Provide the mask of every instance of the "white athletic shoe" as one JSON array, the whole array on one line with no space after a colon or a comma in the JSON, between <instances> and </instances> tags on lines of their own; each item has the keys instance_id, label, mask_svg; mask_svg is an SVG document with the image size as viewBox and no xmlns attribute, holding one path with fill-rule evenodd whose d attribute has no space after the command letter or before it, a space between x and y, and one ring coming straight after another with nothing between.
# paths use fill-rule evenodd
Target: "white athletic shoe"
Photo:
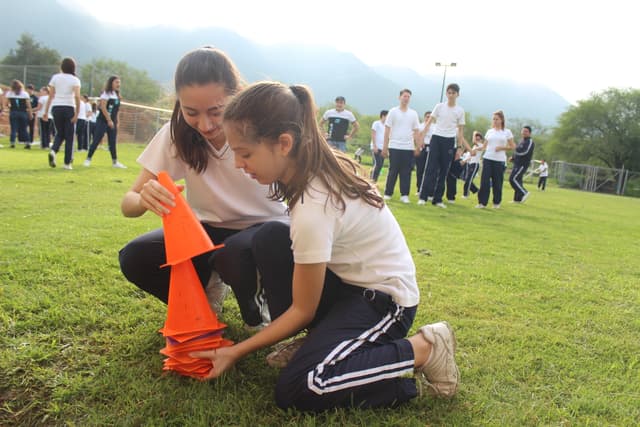
<instances>
[{"instance_id":1,"label":"white athletic shoe","mask_svg":"<svg viewBox=\"0 0 640 427\"><path fill-rule=\"evenodd\" d=\"M126 166L118 161L117 161L112 164L112 165L114 168L125 169L127 169L127 166Z\"/></svg>"},{"instance_id":2,"label":"white athletic shoe","mask_svg":"<svg viewBox=\"0 0 640 427\"><path fill-rule=\"evenodd\" d=\"M455 361L456 339L453 331L450 325L445 321L421 327L419 331L425 340L432 344L431 353L427 362L423 365L415 370L415 374L417 378L417 384L421 393L425 392L430 395L436 397L451 398L456 394L459 385L460 375L458 367Z\"/></svg>"},{"instance_id":3,"label":"white athletic shoe","mask_svg":"<svg viewBox=\"0 0 640 427\"><path fill-rule=\"evenodd\" d=\"M408 196L401 196L400 198L400 202L406 204L410 203L409 198Z\"/></svg>"},{"instance_id":4,"label":"white athletic shoe","mask_svg":"<svg viewBox=\"0 0 640 427\"><path fill-rule=\"evenodd\" d=\"M524 194L522 198L521 203L523 203L529 198L530 194L530 192L528 192Z\"/></svg>"},{"instance_id":5,"label":"white athletic shoe","mask_svg":"<svg viewBox=\"0 0 640 427\"><path fill-rule=\"evenodd\" d=\"M230 287L224 283L217 272L212 271L209 281L205 289L205 293L210 307L219 317L223 311L223 304L230 289Z\"/></svg>"},{"instance_id":6,"label":"white athletic shoe","mask_svg":"<svg viewBox=\"0 0 640 427\"><path fill-rule=\"evenodd\" d=\"M493 209L500 209L500 204L494 204L493 207Z\"/></svg>"},{"instance_id":7,"label":"white athletic shoe","mask_svg":"<svg viewBox=\"0 0 640 427\"><path fill-rule=\"evenodd\" d=\"M52 150L50 150L50 152L48 154L48 162L50 167L55 168L56 166L56 152Z\"/></svg>"},{"instance_id":8,"label":"white athletic shoe","mask_svg":"<svg viewBox=\"0 0 640 427\"><path fill-rule=\"evenodd\" d=\"M485 209L486 207L487 206L482 204L478 204L474 207L480 209Z\"/></svg>"},{"instance_id":9,"label":"white athletic shoe","mask_svg":"<svg viewBox=\"0 0 640 427\"><path fill-rule=\"evenodd\" d=\"M436 203L435 206L445 209L447 208L446 204L445 204L441 202L440 203Z\"/></svg>"},{"instance_id":10,"label":"white athletic shoe","mask_svg":"<svg viewBox=\"0 0 640 427\"><path fill-rule=\"evenodd\" d=\"M426 203L426 201L421 199L419 199L417 203L419 205L425 205Z\"/></svg>"},{"instance_id":11,"label":"white athletic shoe","mask_svg":"<svg viewBox=\"0 0 640 427\"><path fill-rule=\"evenodd\" d=\"M63 169L68 170L72 170L73 168L71 164L64 164Z\"/></svg>"},{"instance_id":12,"label":"white athletic shoe","mask_svg":"<svg viewBox=\"0 0 640 427\"><path fill-rule=\"evenodd\" d=\"M392 197L388 195L384 194L386 195L383 195L383 200L391 200Z\"/></svg>"},{"instance_id":13,"label":"white athletic shoe","mask_svg":"<svg viewBox=\"0 0 640 427\"><path fill-rule=\"evenodd\" d=\"M91 159L88 158L83 162L83 166L88 167L92 166L91 165Z\"/></svg>"}]
</instances>

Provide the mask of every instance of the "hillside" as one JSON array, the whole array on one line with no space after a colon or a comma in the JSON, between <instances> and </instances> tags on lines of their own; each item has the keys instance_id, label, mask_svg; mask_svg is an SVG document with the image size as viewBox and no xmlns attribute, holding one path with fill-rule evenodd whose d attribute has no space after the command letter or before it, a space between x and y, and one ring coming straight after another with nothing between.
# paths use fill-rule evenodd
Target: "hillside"
<instances>
[{"instance_id":1,"label":"hillside","mask_svg":"<svg viewBox=\"0 0 640 427\"><path fill-rule=\"evenodd\" d=\"M0 55L7 55L21 33L28 31L42 44L57 49L61 54L75 57L80 64L96 58L110 58L126 62L132 66L147 71L151 77L164 84L171 81L175 65L184 52L198 46L213 45L224 49L234 60L248 81L272 79L290 83L304 83L312 88L320 106L330 104L337 95L345 96L350 107L362 114L376 114L380 110L396 105L399 90L408 86L413 92L412 106L421 113L433 107L440 97L441 75L421 75L410 69L387 66L371 67L361 61L353 54L341 52L329 47L301 45L264 45L252 42L231 31L219 28L212 28L189 31L166 27L132 29L106 24L67 8L55 2L44 0L23 0L21 8L32 11L27 20L7 19L4 23L5 32L14 36L0 38ZM569 103L555 92L543 86L520 84L508 81L465 76L455 78L462 88L460 103L474 116L487 115L499 108L505 110L509 116L536 120L547 125L553 125L558 115L565 111ZM60 31L61 23L66 31Z\"/></svg>"}]
</instances>

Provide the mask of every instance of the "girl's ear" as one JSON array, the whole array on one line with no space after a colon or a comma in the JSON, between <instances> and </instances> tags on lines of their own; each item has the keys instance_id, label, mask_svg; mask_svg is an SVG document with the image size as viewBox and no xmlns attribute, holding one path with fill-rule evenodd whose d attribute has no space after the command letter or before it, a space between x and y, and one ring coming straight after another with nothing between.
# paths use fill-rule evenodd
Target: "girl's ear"
<instances>
[{"instance_id":1,"label":"girl's ear","mask_svg":"<svg viewBox=\"0 0 640 427\"><path fill-rule=\"evenodd\" d=\"M294 139L292 135L288 133L282 133L278 138L278 142L280 146L280 152L285 156L287 156L292 149L294 143Z\"/></svg>"}]
</instances>

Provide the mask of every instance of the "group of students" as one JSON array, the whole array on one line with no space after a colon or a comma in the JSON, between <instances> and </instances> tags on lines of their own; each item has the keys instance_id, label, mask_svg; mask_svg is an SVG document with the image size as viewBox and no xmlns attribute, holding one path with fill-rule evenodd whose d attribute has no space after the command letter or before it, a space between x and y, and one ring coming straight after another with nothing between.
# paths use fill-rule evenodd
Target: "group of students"
<instances>
[{"instance_id":1,"label":"group of students","mask_svg":"<svg viewBox=\"0 0 640 427\"><path fill-rule=\"evenodd\" d=\"M48 85L42 88L38 96L31 84L25 91L23 83L17 79L12 82L11 90L4 94L3 110L10 110L10 144L13 149L17 140L24 143L24 148L29 149L33 143L35 118L39 119L41 144L42 149L51 148L47 156L50 167L57 167L56 156L64 141L64 169L72 169L74 150L74 136L77 136L77 151L87 151L87 156L83 164L88 167L97 148L106 132L113 168L127 168L118 161L116 147L118 115L120 103L120 78L116 76L109 76L97 104L90 105L88 95L80 95L81 81L75 74L76 64L74 58L63 58L60 68L60 72L53 75ZM53 135L53 143L50 142Z\"/></svg>"},{"instance_id":2,"label":"group of students","mask_svg":"<svg viewBox=\"0 0 640 427\"><path fill-rule=\"evenodd\" d=\"M523 179L532 159L534 148L530 126L524 126L521 131L522 140L516 145L511 131L505 127L505 115L500 109L492 115L492 127L484 136L477 131L473 131L473 146L469 145L464 136L465 116L464 109L456 103L461 90L456 83L448 84L446 92L447 102L436 104L433 110L425 113L423 123L419 122L417 112L409 107L411 91L404 88L400 93L400 106L380 112L380 119L372 123L372 154L374 161L370 176L373 181L377 181L385 158L389 157L389 168L384 194L384 200L391 200L398 178L400 182L400 202L409 203L411 172L415 169L418 200L418 205L424 205L429 202L440 208L448 208L444 201L446 185L446 198L448 203L455 203L457 179L464 180L463 198L468 198L470 193L477 193L478 201L476 208L486 208L491 194L494 209L501 208L504 175L508 161L514 162L509 181L514 191L513 203L525 203L530 193L524 188ZM480 168L482 172L479 190L473 181ZM512 150L513 154L508 160L506 152Z\"/></svg>"},{"instance_id":3,"label":"group of students","mask_svg":"<svg viewBox=\"0 0 640 427\"><path fill-rule=\"evenodd\" d=\"M316 107L310 89L304 86L265 81L246 86L231 59L219 49L206 47L190 51L180 60L175 73L176 102L171 120L160 130L137 160L143 169L121 202L122 213L133 218L150 211L162 217L174 207L174 196L157 182L158 172L166 170L174 180L184 179L187 201L215 243L224 243L224 248L192 259L204 287L214 272L233 290L244 322L256 333L230 347L192 353L192 357L211 359L213 367L206 378L218 378L247 354L306 332L292 352L289 346L276 346L282 367L274 392L278 407L317 411L340 407L371 407L394 406L418 396L419 389L432 396L451 397L458 391L459 373L455 360L456 340L451 326L443 321L422 326L408 337L420 300L415 265L400 227L373 183L358 172L359 164L329 145L315 118ZM170 277L165 265L163 230L157 229L130 241L119 253L122 274L135 285L166 302ZM260 304L265 301L269 310L266 322Z\"/></svg>"}]
</instances>

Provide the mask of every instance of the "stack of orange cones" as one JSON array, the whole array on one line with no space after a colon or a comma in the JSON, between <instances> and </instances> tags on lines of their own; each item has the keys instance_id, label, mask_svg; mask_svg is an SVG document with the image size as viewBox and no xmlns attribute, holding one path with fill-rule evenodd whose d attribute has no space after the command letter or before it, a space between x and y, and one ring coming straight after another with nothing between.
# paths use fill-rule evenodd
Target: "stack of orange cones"
<instances>
[{"instance_id":1,"label":"stack of orange cones","mask_svg":"<svg viewBox=\"0 0 640 427\"><path fill-rule=\"evenodd\" d=\"M163 216L163 223L167 264L171 268L167 315L164 326L160 331L166 339L166 346L159 352L168 357L164 361L163 370L177 372L183 375L198 378L204 378L213 367L209 359L196 359L189 356L189 352L213 349L233 345L232 341L227 340L222 337L226 325L218 321L216 314L210 308L203 287L191 260L195 256L220 248L224 245L215 246L171 179L166 172L159 172L158 181L175 195L175 204L170 213Z\"/></svg>"}]
</instances>

